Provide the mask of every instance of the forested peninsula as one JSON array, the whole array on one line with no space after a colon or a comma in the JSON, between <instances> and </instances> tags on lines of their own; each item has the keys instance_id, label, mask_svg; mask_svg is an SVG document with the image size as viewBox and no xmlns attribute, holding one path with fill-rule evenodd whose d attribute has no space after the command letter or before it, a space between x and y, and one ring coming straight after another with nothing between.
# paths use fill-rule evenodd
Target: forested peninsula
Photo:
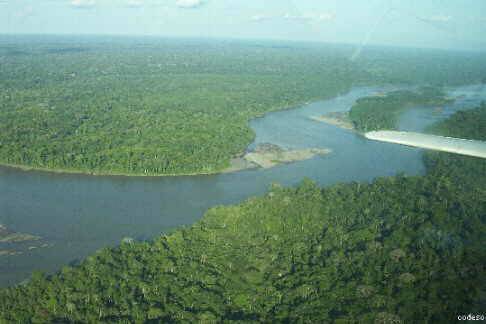
<instances>
[{"instance_id":1,"label":"forested peninsula","mask_svg":"<svg viewBox=\"0 0 486 324\"><path fill-rule=\"evenodd\" d=\"M445 93L437 87L425 86L417 89L407 90L397 90L384 93L378 93L367 97L359 98L352 106L349 111L339 112L328 112L323 115L310 117L313 120L330 124L342 128L359 132L363 134L368 132L382 130L397 130L398 126L399 116L408 108L422 106L428 108L440 110L443 105L453 102L454 99L446 97Z\"/></svg>"},{"instance_id":2,"label":"forested peninsula","mask_svg":"<svg viewBox=\"0 0 486 324\"><path fill-rule=\"evenodd\" d=\"M314 100L332 97L347 91L354 85L401 84L433 84L438 86L479 82L486 73L486 59L478 54L422 50L402 50L370 47L356 63L349 60L353 50L350 46L300 43L215 41L113 38L107 46L103 38L83 39L72 41L62 38L47 39L42 42L30 41L27 36L20 40L4 36L0 41L0 164L41 170L95 174L157 175L208 174L228 169L232 158L240 156L255 137L247 121L271 111L288 108ZM419 67L416 71L410 71L409 66Z\"/></svg>"},{"instance_id":3,"label":"forested peninsula","mask_svg":"<svg viewBox=\"0 0 486 324\"><path fill-rule=\"evenodd\" d=\"M325 50L321 48L292 48L221 42L200 43L196 41L165 41L149 45L116 43L111 47L95 44L84 47L73 46L62 50L59 46L37 45L33 47L1 52L0 95L0 163L44 170L100 174L153 175L202 174L218 172L230 167L230 159L243 153L254 137L247 121L270 111L292 107L307 101L331 97L348 90L356 73L351 71L345 57L336 50Z\"/></svg>"},{"instance_id":4,"label":"forested peninsula","mask_svg":"<svg viewBox=\"0 0 486 324\"><path fill-rule=\"evenodd\" d=\"M486 203L486 160L428 151L425 156L427 171L426 176L380 178L370 183L350 183L321 189L308 179L296 188L284 188L275 184L264 197L252 198L238 205L212 208L197 224L147 242L136 242L127 238L116 248L101 250L77 266L63 268L59 273L49 276L36 273L28 283L0 291L0 322L40 323L51 322L151 323L168 322L273 322L352 323L363 322L386 323L446 323L455 321L459 313L482 313L486 300L485 263ZM459 113L450 119L435 126L429 131L458 137L486 140L486 104L476 109Z\"/></svg>"},{"instance_id":5,"label":"forested peninsula","mask_svg":"<svg viewBox=\"0 0 486 324\"><path fill-rule=\"evenodd\" d=\"M440 107L450 102L453 99L448 99L442 91L434 87L424 87L415 91L409 90L394 91L386 94L362 98L358 99L349 112L347 116L355 129L363 133L380 130L396 130L399 116L406 108L416 106Z\"/></svg>"}]
</instances>

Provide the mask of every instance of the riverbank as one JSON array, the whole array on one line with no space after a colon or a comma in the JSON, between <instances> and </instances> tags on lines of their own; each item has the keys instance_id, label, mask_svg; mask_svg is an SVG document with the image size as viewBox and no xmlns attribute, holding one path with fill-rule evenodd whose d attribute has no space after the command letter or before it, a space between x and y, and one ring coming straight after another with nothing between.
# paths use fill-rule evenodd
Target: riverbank
<instances>
[{"instance_id":1,"label":"riverbank","mask_svg":"<svg viewBox=\"0 0 486 324\"><path fill-rule=\"evenodd\" d=\"M258 165L260 167L265 169L274 167L280 164L290 163L309 159L319 155L329 154L332 150L315 148L310 148L295 150L286 150L276 145L265 143L266 144L261 144L256 148L254 152L247 153L244 158L247 161L254 165Z\"/></svg>"},{"instance_id":2,"label":"riverbank","mask_svg":"<svg viewBox=\"0 0 486 324\"><path fill-rule=\"evenodd\" d=\"M453 103L454 99L449 97L441 88L429 87L421 87L420 89L412 91L408 90L400 90L387 93L384 97L380 96L371 96L358 99L351 108L348 114L350 120L359 132L364 133L372 131L387 130L397 130L399 117L404 111L413 107L421 106L430 109L442 109L443 106Z\"/></svg>"},{"instance_id":3,"label":"riverbank","mask_svg":"<svg viewBox=\"0 0 486 324\"><path fill-rule=\"evenodd\" d=\"M428 316L446 323L459 308L472 307L473 312L481 307L480 291L468 287L482 287L482 273L467 265L479 265L484 258L481 253L485 207L481 200L483 168L477 159L448 161L447 155L439 155L437 162L429 167L427 175L387 177L364 183L352 182L325 188L306 180L296 187L273 186L268 194L233 205L220 205L208 211L202 219L193 225L147 242L123 240L120 246L93 254L79 265L65 268L53 275L35 275L21 286L0 291L0 322L19 322L32 319L47 322L60 318L83 322L91 318L95 321L127 320L132 322L183 318L191 322L234 319L235 309L244 317L264 322L277 320L319 322L323 319L342 320L341 314L362 314L371 322L413 322ZM119 293L115 294L98 282L118 282L122 278L131 284L120 286ZM366 275L391 264L386 281L379 276ZM440 296L434 308L413 307L430 301L428 296ZM349 238L340 244L337 236L329 233L328 228L334 228ZM471 189L462 186L464 179L480 179L471 183ZM402 268L400 263L415 264L414 269ZM431 272L440 274L444 268L450 269L445 275L430 276ZM196 291L187 290L188 281L196 285ZM163 299L169 301L162 306L152 301ZM342 298L329 298L329 289ZM112 300L101 309L99 300ZM140 287L146 292L136 294L133 287ZM100 298L87 300L84 296L92 294ZM265 145L267 151L278 150L275 146ZM227 193L226 188L218 188L218 194ZM393 313L383 313L384 308L393 309ZM457 294L457 287L465 287L462 293ZM368 163L358 162L359 170ZM265 298L251 298L266 293ZM310 309L308 298L314 298ZM344 257L348 251L359 250ZM251 183L259 179L252 175ZM116 314L131 314L122 318ZM213 188L205 183L205 190ZM40 301L53 301L48 305ZM210 303L212 312L206 311ZM451 246L458 247L451 253ZM228 305L228 299L236 302ZM287 299L279 303L282 296ZM275 260L270 263L261 260Z\"/></svg>"},{"instance_id":4,"label":"riverbank","mask_svg":"<svg viewBox=\"0 0 486 324\"><path fill-rule=\"evenodd\" d=\"M286 150L282 149L275 151L266 151L259 148L257 152L252 152L246 153L243 157L233 158L230 161L230 166L224 169L212 172L187 173L175 174L133 174L113 172L91 172L79 170L59 169L53 169L0 163L0 166L26 171L33 171L46 172L60 174L68 174L92 176L105 176L128 177L170 177L208 175L212 175L223 174L258 168L270 168L280 164L284 164L306 160L314 157L318 155L324 155L332 152L327 149L310 148L298 150Z\"/></svg>"},{"instance_id":5,"label":"riverbank","mask_svg":"<svg viewBox=\"0 0 486 324\"><path fill-rule=\"evenodd\" d=\"M222 170L211 172L180 173L172 174L161 174L139 173L108 172L104 171L102 172L81 170L71 169L60 169L58 168L54 169L42 167L36 167L24 165L12 164L4 163L0 162L0 166L29 172L42 172L56 174L70 174L74 175L95 176L102 176L125 177L173 177L186 176L209 175L214 175L219 174L224 172L224 169Z\"/></svg>"},{"instance_id":6,"label":"riverbank","mask_svg":"<svg viewBox=\"0 0 486 324\"><path fill-rule=\"evenodd\" d=\"M246 171L214 176L160 177L135 177L71 176L55 174L48 172L24 172L1 167L0 190L3 194L0 200L4 213L0 222L28 233L41 233L46 243L55 244L52 248L28 250L31 245L41 246L44 241L18 244L24 253L13 258L9 256L0 258L0 286L10 286L25 280L35 269L53 274L74 259L83 259L101 247L118 245L122 238L129 237L144 239L157 236L174 228L196 223L205 211L213 206L236 204L250 197L261 195L275 182L290 187L304 178L313 179L324 187L339 183L354 181L371 182L374 178L399 173L410 175L420 175L425 173L421 150L411 150L400 146L364 140L361 136L337 127L326 127L308 118L323 114L328 111L345 111L360 97L368 96L377 91L375 88L356 88L344 96L322 102L316 102L299 108L268 114L264 118L252 119L250 126L255 132L254 143L277 143L283 147L294 148L330 148L334 152L326 156L296 163L283 164L271 169L258 168ZM486 97L486 88L484 95L478 96L474 87L464 100L457 103L457 110L469 106ZM6 244L3 250L18 250ZM246 152L241 151L234 156L241 158ZM451 110L446 105L444 115L448 115ZM252 145L245 151L249 151L256 145ZM429 118L421 114L418 118Z\"/></svg>"},{"instance_id":7,"label":"riverbank","mask_svg":"<svg viewBox=\"0 0 486 324\"><path fill-rule=\"evenodd\" d=\"M352 122L350 121L348 112L329 112L329 113L318 116L311 116L310 119L315 121L322 122L328 124L348 130L355 130L355 128Z\"/></svg>"},{"instance_id":8,"label":"riverbank","mask_svg":"<svg viewBox=\"0 0 486 324\"><path fill-rule=\"evenodd\" d=\"M128 177L139 178L179 177L202 176L206 176L230 173L235 172L252 169L261 167L241 157L234 157L229 160L229 167L219 169L212 171L205 171L185 173L166 173L162 174L150 173L137 173L98 171L75 169L54 168L33 166L27 165L7 163L0 161L0 167L5 167L30 172L43 172L47 173L76 175L100 177ZM292 110L299 109L314 102L336 98L350 92L351 88L338 92L335 96L326 96L310 98L304 101L290 104L277 109L273 109L261 114L254 116L248 120L248 124L252 120L264 118L267 114ZM330 152L321 152L313 155L313 156L282 163L289 163L307 159L317 155L326 154ZM248 142L247 147L251 145L251 142ZM305 156L310 155L307 152Z\"/></svg>"},{"instance_id":9,"label":"riverbank","mask_svg":"<svg viewBox=\"0 0 486 324\"><path fill-rule=\"evenodd\" d=\"M159 177L178 177L201 176L206 176L222 174L240 171L249 169L258 168L258 165L254 165L240 157L232 157L229 161L229 167L222 168L212 171L204 171L184 173L140 173L111 171L99 171L76 169L54 168L17 164L7 163L0 161L0 167L5 167L30 172L41 172L57 174L64 174L102 177L100 176L113 177L138 177L142 178ZM314 97L294 103L286 105L276 109L271 109L263 113L253 116L248 119L248 128L251 120L264 118L267 114L292 110L301 108L313 102L324 100L329 100L346 94L350 92L352 88L347 88L331 96L323 95L325 96ZM247 143L247 147L251 145L253 140Z\"/></svg>"},{"instance_id":10,"label":"riverbank","mask_svg":"<svg viewBox=\"0 0 486 324\"><path fill-rule=\"evenodd\" d=\"M252 151L237 159L233 159L231 167L224 171L225 173L257 168L269 169L278 165L307 160L319 155L329 154L332 151L328 149L310 148L291 150L284 149L276 145L268 143L264 143L259 145Z\"/></svg>"}]
</instances>

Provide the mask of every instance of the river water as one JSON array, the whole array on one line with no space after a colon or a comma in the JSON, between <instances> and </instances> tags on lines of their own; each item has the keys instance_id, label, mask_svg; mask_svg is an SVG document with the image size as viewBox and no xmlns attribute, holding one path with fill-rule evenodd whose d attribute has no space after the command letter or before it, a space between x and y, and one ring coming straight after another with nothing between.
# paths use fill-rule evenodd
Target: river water
<instances>
[{"instance_id":1,"label":"river water","mask_svg":"<svg viewBox=\"0 0 486 324\"><path fill-rule=\"evenodd\" d=\"M13 231L41 236L42 241L12 244L0 243L0 250L14 250L22 253L17 255L0 255L0 286L12 285L28 278L35 269L50 272L59 270L62 266L79 260L103 247L117 245L125 237L148 239L177 227L194 223L212 206L238 203L252 196L263 194L271 184L276 182L285 185L295 185L307 177L324 186L341 182L358 181L370 181L377 177L394 175L400 172L410 175L424 174L424 168L421 157L421 150L398 145L370 141L355 133L322 123L314 121L309 118L327 112L348 110L358 98L393 89L394 88L354 88L349 93L330 100L317 102L294 109L272 113L252 121L250 126L256 131L256 140L250 147L267 142L291 149L312 147L333 149L331 154L266 170L248 170L235 173L205 176L161 177L102 177L17 170L0 166L0 223ZM450 96L458 98L455 103L445 107L439 112L419 107L410 110L404 114L400 123L403 130L420 130L460 109L474 108L481 100L486 100L486 86L469 86L447 90Z\"/></svg>"}]
</instances>

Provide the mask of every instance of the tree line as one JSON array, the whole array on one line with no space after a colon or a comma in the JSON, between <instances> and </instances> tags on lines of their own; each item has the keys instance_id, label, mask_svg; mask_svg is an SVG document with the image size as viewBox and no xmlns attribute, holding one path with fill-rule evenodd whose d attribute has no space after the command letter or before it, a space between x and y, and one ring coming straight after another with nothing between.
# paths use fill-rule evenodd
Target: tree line
<instances>
[{"instance_id":1,"label":"tree line","mask_svg":"<svg viewBox=\"0 0 486 324\"><path fill-rule=\"evenodd\" d=\"M419 106L426 106L435 107L443 105L450 102L450 99L446 98L444 93L436 87L422 87L419 91L405 90L394 91L386 94L362 98L358 99L350 110L348 116L356 129L362 132L367 132L381 130L393 130L397 129L400 114L408 107Z\"/></svg>"},{"instance_id":2,"label":"tree line","mask_svg":"<svg viewBox=\"0 0 486 324\"><path fill-rule=\"evenodd\" d=\"M107 45L102 38L85 39L81 41L47 37L41 41L26 37L12 38L1 36L0 52L0 163L52 170L73 171L100 174L163 175L219 172L229 166L230 160L245 150L255 137L247 121L267 112L294 106L309 101L328 98L347 91L353 85L402 84L422 84L447 85L479 82L486 73L486 58L474 53L450 53L439 51L418 51L369 48L356 63L348 60L354 48L346 46L297 43L216 41L114 38ZM383 111L373 111L373 120L367 120L365 108L351 114L361 130L379 127L393 127L393 118ZM368 99L358 103L366 108L372 104L387 105ZM390 95L397 101L404 96Z\"/></svg>"},{"instance_id":3,"label":"tree line","mask_svg":"<svg viewBox=\"0 0 486 324\"><path fill-rule=\"evenodd\" d=\"M371 183L349 183L321 189L308 179L295 188L284 188L275 184L265 196L252 198L238 205L212 208L196 225L157 238L150 242L123 241L119 247L101 250L74 267L64 267L59 273L47 276L37 272L28 283L0 291L0 322L41 323L51 322L62 323L92 322L111 323L207 322L287 322L342 323L346 322L405 323L433 322L444 323L455 321L457 314L481 312L484 306L485 281L486 193L484 181L486 177L486 160L429 151L426 155L427 175L408 177L402 175L377 179ZM477 109L459 113L429 131L486 141L486 105Z\"/></svg>"}]
</instances>

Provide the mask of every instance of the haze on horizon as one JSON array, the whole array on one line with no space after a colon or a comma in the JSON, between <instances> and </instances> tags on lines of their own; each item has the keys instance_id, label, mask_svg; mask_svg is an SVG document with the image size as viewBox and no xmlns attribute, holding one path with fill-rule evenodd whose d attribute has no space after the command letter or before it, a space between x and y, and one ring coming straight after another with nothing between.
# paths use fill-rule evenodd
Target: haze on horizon
<instances>
[{"instance_id":1,"label":"haze on horizon","mask_svg":"<svg viewBox=\"0 0 486 324\"><path fill-rule=\"evenodd\" d=\"M384 45L462 50L486 50L486 43L483 39L486 32L486 0L412 0L408 1L398 0L330 0L326 1L304 0L270 0L264 2L260 0L117 0L0 0L0 34L56 34L149 35L179 37L230 38L245 39L267 39Z\"/></svg>"}]
</instances>

